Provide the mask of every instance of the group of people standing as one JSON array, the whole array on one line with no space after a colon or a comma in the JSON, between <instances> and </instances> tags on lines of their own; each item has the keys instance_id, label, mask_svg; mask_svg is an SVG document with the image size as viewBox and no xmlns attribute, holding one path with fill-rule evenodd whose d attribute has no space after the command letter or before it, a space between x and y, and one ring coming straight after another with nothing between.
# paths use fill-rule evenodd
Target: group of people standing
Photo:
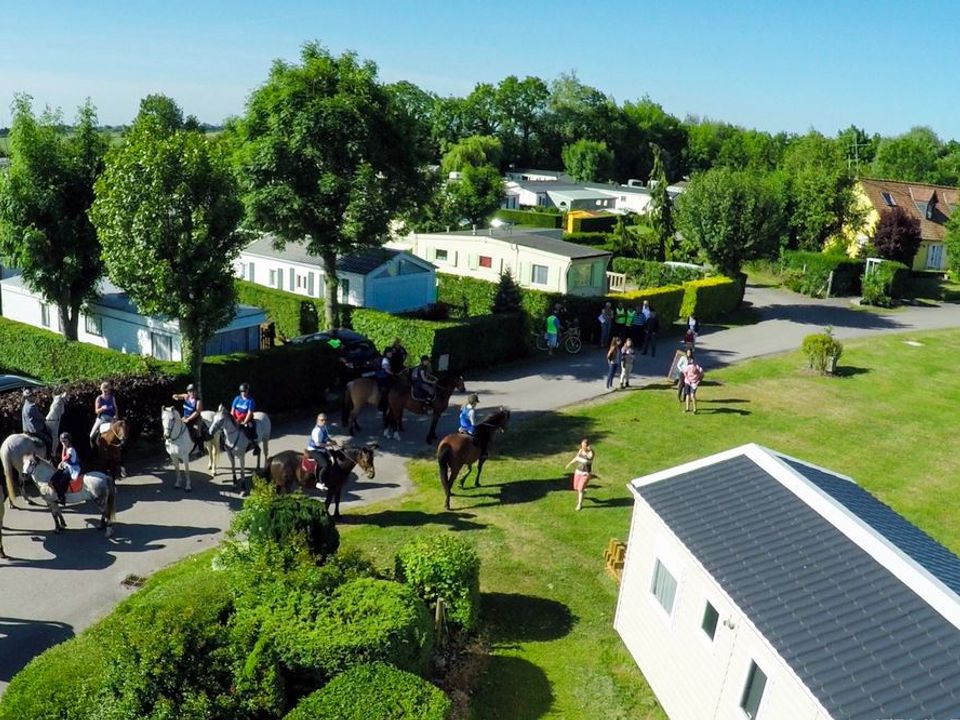
<instances>
[{"instance_id":1,"label":"group of people standing","mask_svg":"<svg viewBox=\"0 0 960 720\"><path fill-rule=\"evenodd\" d=\"M656 354L656 344L660 329L659 316L646 300L634 309L626 310L621 303L615 310L610 302L605 304L600 316L602 346L607 348L606 358L608 366L606 385L608 390L614 389L615 380L619 375L619 388L629 387L635 356L639 348L640 355L646 355L648 350L653 358Z\"/></svg>"}]
</instances>

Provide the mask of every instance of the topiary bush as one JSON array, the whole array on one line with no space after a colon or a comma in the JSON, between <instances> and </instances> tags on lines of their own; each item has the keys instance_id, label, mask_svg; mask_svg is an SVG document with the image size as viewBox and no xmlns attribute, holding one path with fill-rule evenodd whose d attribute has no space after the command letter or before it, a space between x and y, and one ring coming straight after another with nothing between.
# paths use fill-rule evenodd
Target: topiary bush
<instances>
[{"instance_id":1,"label":"topiary bush","mask_svg":"<svg viewBox=\"0 0 960 720\"><path fill-rule=\"evenodd\" d=\"M318 331L319 317L323 317L325 305L323 299L315 299L278 289L268 287L243 280L237 279L235 283L239 303L247 304L264 309L270 321L275 323L277 334L289 338Z\"/></svg>"},{"instance_id":2,"label":"topiary bush","mask_svg":"<svg viewBox=\"0 0 960 720\"><path fill-rule=\"evenodd\" d=\"M740 300L741 290L739 284L727 277L720 276L695 280L683 284L685 293L679 316L683 319L695 314L699 321L713 321L737 309Z\"/></svg>"},{"instance_id":3,"label":"topiary bush","mask_svg":"<svg viewBox=\"0 0 960 720\"><path fill-rule=\"evenodd\" d=\"M318 720L323 717L344 720L448 720L452 705L449 699L441 690L419 677L382 662L357 665L338 676L322 689L305 698L284 720Z\"/></svg>"},{"instance_id":4,"label":"topiary bush","mask_svg":"<svg viewBox=\"0 0 960 720\"><path fill-rule=\"evenodd\" d=\"M612 263L612 270L626 275L629 282L636 285L641 289L661 287L671 285L680 285L692 280L699 280L709 275L710 271L704 268L690 267L632 258L616 257Z\"/></svg>"},{"instance_id":5,"label":"topiary bush","mask_svg":"<svg viewBox=\"0 0 960 720\"><path fill-rule=\"evenodd\" d=\"M823 333L809 335L804 338L801 348L809 361L810 367L822 374L833 372L844 348L842 343L833 336L832 329L828 327Z\"/></svg>"},{"instance_id":6,"label":"topiary bush","mask_svg":"<svg viewBox=\"0 0 960 720\"><path fill-rule=\"evenodd\" d=\"M908 280L910 272L906 265L893 261L885 261L873 266L870 272L864 275L862 293L862 303L884 307L892 307L902 296Z\"/></svg>"},{"instance_id":7,"label":"topiary bush","mask_svg":"<svg viewBox=\"0 0 960 720\"><path fill-rule=\"evenodd\" d=\"M476 629L479 618L480 593L479 586L480 560L473 546L458 536L447 533L443 534L417 537L399 548L395 557L395 571L397 579L410 585L431 608L435 608L438 599L443 599L447 607L446 616L449 621L468 631Z\"/></svg>"}]
</instances>

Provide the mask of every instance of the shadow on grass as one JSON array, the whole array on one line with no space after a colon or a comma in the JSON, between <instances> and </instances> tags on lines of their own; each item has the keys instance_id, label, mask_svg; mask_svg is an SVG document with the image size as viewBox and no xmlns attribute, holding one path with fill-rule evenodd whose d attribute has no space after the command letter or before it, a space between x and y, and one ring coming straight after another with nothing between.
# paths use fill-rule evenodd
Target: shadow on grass
<instances>
[{"instance_id":1,"label":"shadow on grass","mask_svg":"<svg viewBox=\"0 0 960 720\"><path fill-rule=\"evenodd\" d=\"M345 515L339 520L339 524L356 525L374 525L378 527L394 527L398 526L415 527L430 525L442 525L451 530L457 531L478 530L486 528L487 524L472 521L473 515L467 513L452 511L440 511L433 514L415 510L386 510L380 512L367 514Z\"/></svg>"},{"instance_id":2,"label":"shadow on grass","mask_svg":"<svg viewBox=\"0 0 960 720\"><path fill-rule=\"evenodd\" d=\"M5 617L0 617L0 636L3 640L4 651L0 656L0 681L7 682L33 658L46 649L62 642L74 636L73 626L61 622Z\"/></svg>"},{"instance_id":3,"label":"shadow on grass","mask_svg":"<svg viewBox=\"0 0 960 720\"><path fill-rule=\"evenodd\" d=\"M568 491L572 488L570 476L565 475L559 478L522 480L510 482L499 486L499 501L489 504L501 504L506 505L527 503L543 499L550 493L558 491Z\"/></svg>"},{"instance_id":4,"label":"shadow on grass","mask_svg":"<svg viewBox=\"0 0 960 720\"><path fill-rule=\"evenodd\" d=\"M565 604L550 599L534 596L510 593L483 593L481 600L482 611L492 644L498 648L510 648L513 643L550 641L559 639L569 634L578 619Z\"/></svg>"},{"instance_id":5,"label":"shadow on grass","mask_svg":"<svg viewBox=\"0 0 960 720\"><path fill-rule=\"evenodd\" d=\"M522 658L508 655L492 655L488 659L484 674L471 702L472 716L486 718L508 718L512 720L536 720L548 714L553 706L554 696L551 683L541 668Z\"/></svg>"},{"instance_id":6,"label":"shadow on grass","mask_svg":"<svg viewBox=\"0 0 960 720\"><path fill-rule=\"evenodd\" d=\"M835 369L833 374L837 377L851 377L864 374L871 372L869 368L856 367L852 366L837 366Z\"/></svg>"},{"instance_id":7,"label":"shadow on grass","mask_svg":"<svg viewBox=\"0 0 960 720\"><path fill-rule=\"evenodd\" d=\"M589 494L590 486L588 486L587 494L585 496L585 501L591 504L585 504L582 509L597 509L623 507L632 507L634 504L634 499L631 497L623 497L607 498L603 499L594 497Z\"/></svg>"},{"instance_id":8,"label":"shadow on grass","mask_svg":"<svg viewBox=\"0 0 960 720\"><path fill-rule=\"evenodd\" d=\"M562 452L569 452L571 456L575 454L581 440L586 436L593 445L610 435L600 422L592 418L577 417L553 412L546 412L520 425L512 426L502 437L495 440L492 455L509 458L526 459L549 456Z\"/></svg>"}]
</instances>

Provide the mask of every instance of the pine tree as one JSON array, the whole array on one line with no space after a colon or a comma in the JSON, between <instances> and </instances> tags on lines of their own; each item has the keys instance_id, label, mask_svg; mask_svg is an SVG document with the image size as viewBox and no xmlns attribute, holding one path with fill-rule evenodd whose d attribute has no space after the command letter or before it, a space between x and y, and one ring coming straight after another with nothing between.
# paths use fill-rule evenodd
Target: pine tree
<instances>
[{"instance_id":1,"label":"pine tree","mask_svg":"<svg viewBox=\"0 0 960 720\"><path fill-rule=\"evenodd\" d=\"M493 301L492 310L494 314L517 312L521 306L521 301L520 290L509 269L501 274L496 293Z\"/></svg>"},{"instance_id":2,"label":"pine tree","mask_svg":"<svg viewBox=\"0 0 960 720\"><path fill-rule=\"evenodd\" d=\"M659 146L653 144L654 163L650 178L655 184L651 192L651 220L657 236L658 246L658 255L657 260L661 262L665 260L674 235L674 226L672 202L667 191L668 183L662 159L662 152Z\"/></svg>"}]
</instances>

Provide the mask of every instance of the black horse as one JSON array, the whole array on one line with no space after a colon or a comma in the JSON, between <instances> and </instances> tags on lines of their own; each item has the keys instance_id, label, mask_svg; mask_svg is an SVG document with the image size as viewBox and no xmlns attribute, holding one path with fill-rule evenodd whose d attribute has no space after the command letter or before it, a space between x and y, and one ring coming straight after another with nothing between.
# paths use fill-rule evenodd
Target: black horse
<instances>
[{"instance_id":1,"label":"black horse","mask_svg":"<svg viewBox=\"0 0 960 720\"><path fill-rule=\"evenodd\" d=\"M332 451L334 461L328 470L325 479L328 490L324 501L329 513L331 502L335 504L334 518L341 518L339 507L343 488L355 467L359 466L370 480L375 477L374 458L373 450L377 447L376 443L370 443L359 447L346 447ZM284 451L268 459L266 466L267 477L274 485L278 493L291 493L299 490L306 491L313 487L318 480L318 468L307 452Z\"/></svg>"}]
</instances>

